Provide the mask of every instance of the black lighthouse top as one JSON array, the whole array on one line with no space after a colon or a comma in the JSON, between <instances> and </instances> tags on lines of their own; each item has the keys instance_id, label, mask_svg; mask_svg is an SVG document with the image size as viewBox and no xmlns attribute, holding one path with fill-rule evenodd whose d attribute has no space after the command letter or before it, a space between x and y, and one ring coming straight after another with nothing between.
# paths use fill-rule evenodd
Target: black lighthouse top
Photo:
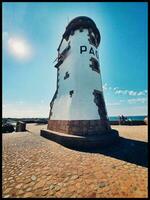
<instances>
[{"instance_id":1,"label":"black lighthouse top","mask_svg":"<svg viewBox=\"0 0 150 200\"><path fill-rule=\"evenodd\" d=\"M94 34L97 40L98 46L100 42L100 33L96 25L93 20L88 17L84 16L80 16L78 17L77 17L70 21L70 22L67 26L65 31L63 35L63 38L67 39L70 36L71 32L77 30L77 29L86 28L93 31Z\"/></svg>"}]
</instances>

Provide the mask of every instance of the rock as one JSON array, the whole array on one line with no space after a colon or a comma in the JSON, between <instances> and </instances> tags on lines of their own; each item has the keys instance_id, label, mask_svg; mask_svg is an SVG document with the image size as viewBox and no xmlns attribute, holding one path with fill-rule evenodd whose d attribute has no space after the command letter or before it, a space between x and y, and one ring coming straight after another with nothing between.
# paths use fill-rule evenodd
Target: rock
<instances>
[{"instance_id":1,"label":"rock","mask_svg":"<svg viewBox=\"0 0 150 200\"><path fill-rule=\"evenodd\" d=\"M5 195L4 198L9 198L11 196L9 195Z\"/></svg>"},{"instance_id":2,"label":"rock","mask_svg":"<svg viewBox=\"0 0 150 200\"><path fill-rule=\"evenodd\" d=\"M15 182L15 181L13 179L8 182L13 183Z\"/></svg>"},{"instance_id":3,"label":"rock","mask_svg":"<svg viewBox=\"0 0 150 200\"><path fill-rule=\"evenodd\" d=\"M49 189L52 190L55 188L55 185L51 184L53 185L50 185Z\"/></svg>"},{"instance_id":4,"label":"rock","mask_svg":"<svg viewBox=\"0 0 150 200\"><path fill-rule=\"evenodd\" d=\"M32 190L33 189L30 187L25 190L28 192Z\"/></svg>"},{"instance_id":5,"label":"rock","mask_svg":"<svg viewBox=\"0 0 150 200\"><path fill-rule=\"evenodd\" d=\"M23 185L23 189L26 190L29 186L30 185L27 184Z\"/></svg>"},{"instance_id":6,"label":"rock","mask_svg":"<svg viewBox=\"0 0 150 200\"><path fill-rule=\"evenodd\" d=\"M62 188L58 185L54 188L56 192L57 191L58 191Z\"/></svg>"},{"instance_id":7,"label":"rock","mask_svg":"<svg viewBox=\"0 0 150 200\"><path fill-rule=\"evenodd\" d=\"M112 165L112 168L115 169L117 167L114 165Z\"/></svg>"},{"instance_id":8,"label":"rock","mask_svg":"<svg viewBox=\"0 0 150 200\"><path fill-rule=\"evenodd\" d=\"M43 196L45 196L48 192L49 191L44 191L40 194Z\"/></svg>"},{"instance_id":9,"label":"rock","mask_svg":"<svg viewBox=\"0 0 150 200\"><path fill-rule=\"evenodd\" d=\"M19 190L18 193L20 195L24 193L24 191L23 190Z\"/></svg>"},{"instance_id":10,"label":"rock","mask_svg":"<svg viewBox=\"0 0 150 200\"><path fill-rule=\"evenodd\" d=\"M77 175L73 175L70 179L70 180L74 180L79 178L79 176Z\"/></svg>"},{"instance_id":11,"label":"rock","mask_svg":"<svg viewBox=\"0 0 150 200\"><path fill-rule=\"evenodd\" d=\"M12 188L8 188L3 192L7 194L8 193L12 190Z\"/></svg>"},{"instance_id":12,"label":"rock","mask_svg":"<svg viewBox=\"0 0 150 200\"><path fill-rule=\"evenodd\" d=\"M3 125L2 128L2 133L10 133L14 131L14 128L12 124L8 123L7 123Z\"/></svg>"},{"instance_id":13,"label":"rock","mask_svg":"<svg viewBox=\"0 0 150 200\"><path fill-rule=\"evenodd\" d=\"M61 187L63 186L63 183L58 183L57 185Z\"/></svg>"},{"instance_id":14,"label":"rock","mask_svg":"<svg viewBox=\"0 0 150 200\"><path fill-rule=\"evenodd\" d=\"M14 177L9 177L8 180L12 180L13 178Z\"/></svg>"},{"instance_id":15,"label":"rock","mask_svg":"<svg viewBox=\"0 0 150 200\"><path fill-rule=\"evenodd\" d=\"M106 186L106 183L104 182L100 182L98 185L99 188L102 188Z\"/></svg>"},{"instance_id":16,"label":"rock","mask_svg":"<svg viewBox=\"0 0 150 200\"><path fill-rule=\"evenodd\" d=\"M33 197L33 193L31 192L29 192L27 193L22 197Z\"/></svg>"},{"instance_id":17,"label":"rock","mask_svg":"<svg viewBox=\"0 0 150 200\"><path fill-rule=\"evenodd\" d=\"M37 182L33 182L33 181L29 183L28 186L31 187Z\"/></svg>"},{"instance_id":18,"label":"rock","mask_svg":"<svg viewBox=\"0 0 150 200\"><path fill-rule=\"evenodd\" d=\"M45 185L45 181L41 180L41 181L37 183L34 187L34 189L37 189L43 187Z\"/></svg>"},{"instance_id":19,"label":"rock","mask_svg":"<svg viewBox=\"0 0 150 200\"><path fill-rule=\"evenodd\" d=\"M30 183L31 181L31 179L27 178L29 179L25 179L24 182L26 184Z\"/></svg>"},{"instance_id":20,"label":"rock","mask_svg":"<svg viewBox=\"0 0 150 200\"><path fill-rule=\"evenodd\" d=\"M37 179L35 175L32 175L31 178L31 180L35 181Z\"/></svg>"},{"instance_id":21,"label":"rock","mask_svg":"<svg viewBox=\"0 0 150 200\"><path fill-rule=\"evenodd\" d=\"M49 190L49 187L45 187L44 189L43 187L43 191Z\"/></svg>"},{"instance_id":22,"label":"rock","mask_svg":"<svg viewBox=\"0 0 150 200\"><path fill-rule=\"evenodd\" d=\"M21 183L17 185L16 188L16 189L20 189L21 188L23 184Z\"/></svg>"},{"instance_id":23,"label":"rock","mask_svg":"<svg viewBox=\"0 0 150 200\"><path fill-rule=\"evenodd\" d=\"M64 182L66 182L71 178L68 177L67 176L64 180Z\"/></svg>"}]
</instances>

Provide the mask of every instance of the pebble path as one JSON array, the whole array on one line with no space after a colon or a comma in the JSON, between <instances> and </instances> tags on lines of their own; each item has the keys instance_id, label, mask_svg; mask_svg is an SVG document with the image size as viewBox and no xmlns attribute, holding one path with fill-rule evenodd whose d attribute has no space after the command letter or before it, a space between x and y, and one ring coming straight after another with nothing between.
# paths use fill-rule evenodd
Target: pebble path
<instances>
[{"instance_id":1,"label":"pebble path","mask_svg":"<svg viewBox=\"0 0 150 200\"><path fill-rule=\"evenodd\" d=\"M24 133L3 134L2 157L2 194L3 198L16 197L44 197L42 198L51 197L55 197L59 198L64 197L80 198L86 197L90 198L105 197L131 197L135 198L140 197L146 197L148 196L147 192L148 188L147 184L148 172L147 168L131 163L101 154L81 152L69 149L63 146L40 136L39 133L23 132Z\"/></svg>"}]
</instances>

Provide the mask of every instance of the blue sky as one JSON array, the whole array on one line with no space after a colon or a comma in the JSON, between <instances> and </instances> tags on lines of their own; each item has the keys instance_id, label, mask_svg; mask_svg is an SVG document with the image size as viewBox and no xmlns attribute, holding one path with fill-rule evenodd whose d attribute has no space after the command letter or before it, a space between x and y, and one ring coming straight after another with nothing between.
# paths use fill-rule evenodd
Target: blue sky
<instances>
[{"instance_id":1,"label":"blue sky","mask_svg":"<svg viewBox=\"0 0 150 200\"><path fill-rule=\"evenodd\" d=\"M148 56L147 48L148 38L148 7L147 3L108 3L101 2L89 3L3 3L3 22L2 27L3 35L3 58L2 81L3 85L2 89L3 99L3 117L48 117L49 113L49 104L52 98L56 88L56 69L53 62L57 56L57 48L61 40L62 35L68 22L75 17L82 15L92 18L95 22L101 34L101 41L99 49L99 53L100 63L105 100L109 117L123 114L126 115L147 115L147 108L148 66L147 62Z\"/></svg>"}]
</instances>

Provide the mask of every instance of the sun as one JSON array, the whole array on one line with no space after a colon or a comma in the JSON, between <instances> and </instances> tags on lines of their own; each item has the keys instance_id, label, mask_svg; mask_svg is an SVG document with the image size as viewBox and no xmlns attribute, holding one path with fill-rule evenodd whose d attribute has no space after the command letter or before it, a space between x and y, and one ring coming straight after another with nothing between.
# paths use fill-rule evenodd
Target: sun
<instances>
[{"instance_id":1,"label":"sun","mask_svg":"<svg viewBox=\"0 0 150 200\"><path fill-rule=\"evenodd\" d=\"M16 57L22 59L29 58L30 54L31 54L31 50L29 45L24 39L16 38L10 38L8 41L8 45L10 53L14 55Z\"/></svg>"}]
</instances>

